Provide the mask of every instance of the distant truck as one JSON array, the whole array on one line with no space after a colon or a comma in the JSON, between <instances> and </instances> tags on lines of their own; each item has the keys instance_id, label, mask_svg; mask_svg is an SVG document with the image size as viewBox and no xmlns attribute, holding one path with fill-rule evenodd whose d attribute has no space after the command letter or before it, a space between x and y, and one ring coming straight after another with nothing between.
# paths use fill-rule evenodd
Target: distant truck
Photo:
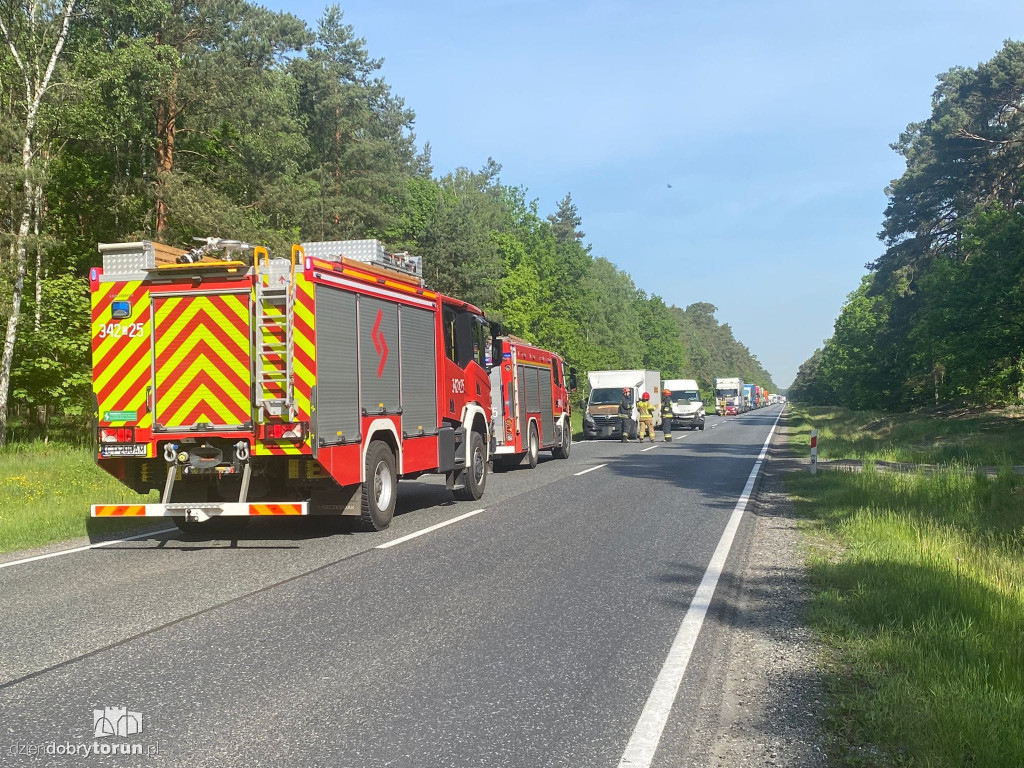
<instances>
[{"instance_id":1,"label":"distant truck","mask_svg":"<svg viewBox=\"0 0 1024 768\"><path fill-rule=\"evenodd\" d=\"M542 349L514 336L494 338L494 364L490 373L495 445L492 451L496 466L506 469L519 465L525 460L530 467L536 467L540 450L550 450L555 458L564 459L569 457L571 449L570 403L568 394L576 389L576 374L574 369L567 369L562 358L555 353Z\"/></svg>"},{"instance_id":2,"label":"distant truck","mask_svg":"<svg viewBox=\"0 0 1024 768\"><path fill-rule=\"evenodd\" d=\"M692 430L703 430L705 426L705 406L701 399L697 382L692 379L675 379L664 381L662 386L663 408L667 405L671 413L671 427L675 429L688 428Z\"/></svg>"},{"instance_id":3,"label":"distant truck","mask_svg":"<svg viewBox=\"0 0 1024 768\"><path fill-rule=\"evenodd\" d=\"M717 410L719 415L737 415L742 411L743 405L742 395L744 384L741 378L733 377L729 378L714 378L714 395L718 405Z\"/></svg>"},{"instance_id":4,"label":"distant truck","mask_svg":"<svg viewBox=\"0 0 1024 768\"><path fill-rule=\"evenodd\" d=\"M754 407L754 385L746 384L742 388L742 412L746 412L752 410Z\"/></svg>"},{"instance_id":5,"label":"distant truck","mask_svg":"<svg viewBox=\"0 0 1024 768\"><path fill-rule=\"evenodd\" d=\"M635 439L638 435L638 425L639 415L636 404L644 392L649 393L654 415L654 424L657 429L661 423L661 407L660 372L645 370L624 370L620 371L593 371L588 374L590 392L583 421L585 440L606 437L621 437L623 426L618 411L624 388L629 390L631 413L626 425L628 438Z\"/></svg>"}]
</instances>

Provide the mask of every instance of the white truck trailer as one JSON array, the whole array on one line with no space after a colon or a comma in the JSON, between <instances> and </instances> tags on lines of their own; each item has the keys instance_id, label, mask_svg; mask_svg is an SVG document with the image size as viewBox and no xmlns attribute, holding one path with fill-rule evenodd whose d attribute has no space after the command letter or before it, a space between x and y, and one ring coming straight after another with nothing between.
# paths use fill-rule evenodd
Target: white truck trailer
<instances>
[{"instance_id":1,"label":"white truck trailer","mask_svg":"<svg viewBox=\"0 0 1024 768\"><path fill-rule=\"evenodd\" d=\"M630 439L637 438L639 415L636 404L645 391L649 394L656 429L661 425L661 403L660 372L644 370L624 370L620 371L593 371L588 374L590 392L584 419L584 439L593 439L603 437L621 437L623 421L618 414L624 388L629 390L631 413L626 425Z\"/></svg>"}]
</instances>

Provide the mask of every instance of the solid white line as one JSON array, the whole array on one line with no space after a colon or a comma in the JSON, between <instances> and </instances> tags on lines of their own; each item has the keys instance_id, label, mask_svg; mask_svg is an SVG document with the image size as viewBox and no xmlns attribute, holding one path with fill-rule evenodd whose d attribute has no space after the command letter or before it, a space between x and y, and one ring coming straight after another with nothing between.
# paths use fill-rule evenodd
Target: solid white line
<instances>
[{"instance_id":1,"label":"solid white line","mask_svg":"<svg viewBox=\"0 0 1024 768\"><path fill-rule=\"evenodd\" d=\"M619 768L649 768L653 760L705 617L708 610L758 474L778 422L777 417L760 452L698 588L686 613L620 761Z\"/></svg>"},{"instance_id":2,"label":"solid white line","mask_svg":"<svg viewBox=\"0 0 1024 768\"><path fill-rule=\"evenodd\" d=\"M30 557L4 563L0 563L0 569L13 566L93 549L143 538L150 536L177 531L177 528L169 528L144 533L119 539L111 540L83 546Z\"/></svg>"},{"instance_id":3,"label":"solid white line","mask_svg":"<svg viewBox=\"0 0 1024 768\"><path fill-rule=\"evenodd\" d=\"M587 469L580 472L575 473L574 476L578 476L594 471L603 467L607 466L607 463L601 464Z\"/></svg>"},{"instance_id":4,"label":"solid white line","mask_svg":"<svg viewBox=\"0 0 1024 768\"><path fill-rule=\"evenodd\" d=\"M389 548L426 534L483 512L486 509L479 509L460 515L443 522L428 527L421 530L379 545L375 548L380 549Z\"/></svg>"},{"instance_id":5,"label":"solid white line","mask_svg":"<svg viewBox=\"0 0 1024 768\"><path fill-rule=\"evenodd\" d=\"M646 448L642 449L641 452L646 452L660 447L660 444L654 444Z\"/></svg>"}]
</instances>

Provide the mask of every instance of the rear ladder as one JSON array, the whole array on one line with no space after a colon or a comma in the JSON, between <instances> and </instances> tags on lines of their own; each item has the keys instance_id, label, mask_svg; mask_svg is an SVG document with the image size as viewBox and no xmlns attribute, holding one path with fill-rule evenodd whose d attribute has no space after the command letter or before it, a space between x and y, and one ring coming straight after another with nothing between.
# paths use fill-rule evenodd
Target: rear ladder
<instances>
[{"instance_id":1,"label":"rear ladder","mask_svg":"<svg viewBox=\"0 0 1024 768\"><path fill-rule=\"evenodd\" d=\"M270 416L292 421L297 417L293 384L294 306L294 259L270 259L267 248L257 247L254 252L255 279L255 403L260 412L258 416L261 422Z\"/></svg>"}]
</instances>

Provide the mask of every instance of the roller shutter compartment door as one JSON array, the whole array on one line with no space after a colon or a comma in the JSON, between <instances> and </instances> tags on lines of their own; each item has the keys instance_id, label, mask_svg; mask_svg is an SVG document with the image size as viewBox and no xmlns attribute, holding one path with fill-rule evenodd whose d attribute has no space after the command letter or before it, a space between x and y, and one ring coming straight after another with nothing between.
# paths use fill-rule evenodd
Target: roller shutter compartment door
<instances>
[{"instance_id":1,"label":"roller shutter compartment door","mask_svg":"<svg viewBox=\"0 0 1024 768\"><path fill-rule=\"evenodd\" d=\"M360 374L362 401L361 406L368 416L384 413L393 414L398 412L400 407L398 308L396 303L360 296L358 301Z\"/></svg>"},{"instance_id":2,"label":"roller shutter compartment door","mask_svg":"<svg viewBox=\"0 0 1024 768\"><path fill-rule=\"evenodd\" d=\"M437 433L437 411L436 338L435 313L402 305L400 310L402 407L403 411L402 421L404 433L409 436L415 436L419 434L432 435Z\"/></svg>"},{"instance_id":3,"label":"roller shutter compartment door","mask_svg":"<svg viewBox=\"0 0 1024 768\"><path fill-rule=\"evenodd\" d=\"M317 284L315 291L316 309L316 362L317 366L316 389L316 416L319 445L329 445L357 439L360 432L357 367L356 299L354 294Z\"/></svg>"}]
</instances>

